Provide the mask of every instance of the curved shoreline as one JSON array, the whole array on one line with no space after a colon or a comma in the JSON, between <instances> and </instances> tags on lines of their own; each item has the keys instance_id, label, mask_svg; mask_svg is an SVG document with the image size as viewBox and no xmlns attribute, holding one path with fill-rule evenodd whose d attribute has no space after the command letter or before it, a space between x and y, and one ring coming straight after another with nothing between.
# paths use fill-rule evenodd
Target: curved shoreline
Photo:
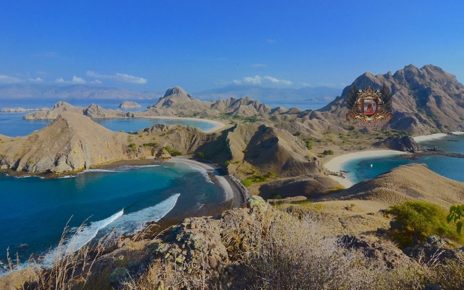
<instances>
[{"instance_id":1,"label":"curved shoreline","mask_svg":"<svg viewBox=\"0 0 464 290\"><path fill-rule=\"evenodd\" d=\"M438 140L449 136L457 136L464 135L464 132L460 131L453 131L455 132L445 133L438 133L426 135L422 135L416 136L413 137L414 141L418 142L418 143L430 141L434 140Z\"/></svg>"},{"instance_id":2,"label":"curved shoreline","mask_svg":"<svg viewBox=\"0 0 464 290\"><path fill-rule=\"evenodd\" d=\"M182 157L174 157L171 159L164 162L166 162L182 164L186 165L203 173L208 175L212 179L211 181L224 190L224 202L231 202L233 207L239 207L246 202L248 193L243 191L242 186L238 185L236 180L232 178L228 175L222 175L217 172L221 169L213 165Z\"/></svg>"},{"instance_id":3,"label":"curved shoreline","mask_svg":"<svg viewBox=\"0 0 464 290\"><path fill-rule=\"evenodd\" d=\"M335 175L333 174L339 174L345 168L346 164L352 161L356 160L360 160L374 158L390 157L391 156L406 155L410 153L400 151L383 149L385 150L370 150L354 152L344 154L336 156L323 164L324 168L331 172L329 175L330 178L336 181L346 188L348 188L356 184L354 181L347 176L343 177Z\"/></svg>"},{"instance_id":4,"label":"curved shoreline","mask_svg":"<svg viewBox=\"0 0 464 290\"><path fill-rule=\"evenodd\" d=\"M203 122L208 123L214 126L213 128L206 130L204 130L197 128L201 131L205 133L213 133L222 129L227 125L217 120L199 118L189 117L164 116L137 116L133 118L127 118L130 119L156 119L177 120L181 120L192 121ZM116 118L107 118L110 119L118 119Z\"/></svg>"}]
</instances>

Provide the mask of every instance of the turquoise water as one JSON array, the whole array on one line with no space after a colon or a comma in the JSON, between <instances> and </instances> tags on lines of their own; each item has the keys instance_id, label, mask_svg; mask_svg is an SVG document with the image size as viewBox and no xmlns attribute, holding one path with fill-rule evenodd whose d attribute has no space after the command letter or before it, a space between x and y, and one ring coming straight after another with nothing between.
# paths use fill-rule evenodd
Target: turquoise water
<instances>
[{"instance_id":1,"label":"turquoise water","mask_svg":"<svg viewBox=\"0 0 464 290\"><path fill-rule=\"evenodd\" d=\"M217 205L223 203L224 197L223 190L209 181L203 173L184 165L167 163L159 166L129 167L109 171L89 172L68 178L52 179L41 179L36 177L18 178L0 175L0 252L9 248L12 253L18 252L23 261L32 254L43 253L55 246L66 223L71 218L69 225L75 228L85 221L87 226L83 232L78 235L79 245L83 245L96 235L112 229L122 232L132 232L142 227L145 222L156 221L166 215L180 217L191 215L203 207L209 205Z\"/></svg>"},{"instance_id":2,"label":"turquoise water","mask_svg":"<svg viewBox=\"0 0 464 290\"><path fill-rule=\"evenodd\" d=\"M40 120L34 121L23 120L24 113L4 113L0 112L0 134L6 135L11 137L24 136L29 134L36 130L46 127L49 123L49 121Z\"/></svg>"},{"instance_id":3,"label":"turquoise water","mask_svg":"<svg viewBox=\"0 0 464 290\"><path fill-rule=\"evenodd\" d=\"M420 145L424 147L432 148L436 147L437 149L449 152L460 153L464 153L464 136L460 135L458 136L448 136L444 138L425 142L421 142Z\"/></svg>"},{"instance_id":4,"label":"turquoise water","mask_svg":"<svg viewBox=\"0 0 464 290\"><path fill-rule=\"evenodd\" d=\"M150 119L138 118L136 119L105 119L95 120L100 124L109 129L115 131L134 132L144 128L148 128L152 126L157 124L174 125L181 125L185 126L194 127L203 131L205 131L215 128L214 124L206 121L195 120L181 119Z\"/></svg>"},{"instance_id":5,"label":"turquoise water","mask_svg":"<svg viewBox=\"0 0 464 290\"><path fill-rule=\"evenodd\" d=\"M413 163L422 163L427 165L430 169L443 176L460 181L464 182L464 158L458 158L435 155L433 156L424 156L413 160L403 156L376 158L352 160L344 165L343 169L348 171L348 175L355 183L374 178L379 175L388 172L401 165ZM453 136L438 140L430 141L426 143L421 143L421 145L436 146L442 150L450 152L455 152L464 153L464 136Z\"/></svg>"}]
</instances>

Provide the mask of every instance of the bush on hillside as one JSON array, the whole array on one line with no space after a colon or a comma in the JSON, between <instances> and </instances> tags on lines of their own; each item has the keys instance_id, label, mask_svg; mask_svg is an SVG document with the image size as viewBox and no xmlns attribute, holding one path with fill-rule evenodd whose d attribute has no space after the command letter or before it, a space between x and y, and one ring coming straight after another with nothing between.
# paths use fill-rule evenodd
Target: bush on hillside
<instances>
[{"instance_id":1,"label":"bush on hillside","mask_svg":"<svg viewBox=\"0 0 464 290\"><path fill-rule=\"evenodd\" d=\"M447 218L448 214L446 210L437 205L423 201L411 201L398 205L392 206L387 212L394 217L391 223L390 234L394 241L398 243L400 247L408 247L425 241L428 237L433 235L459 242L462 242L462 237L457 231L454 223L448 223Z\"/></svg>"}]
</instances>

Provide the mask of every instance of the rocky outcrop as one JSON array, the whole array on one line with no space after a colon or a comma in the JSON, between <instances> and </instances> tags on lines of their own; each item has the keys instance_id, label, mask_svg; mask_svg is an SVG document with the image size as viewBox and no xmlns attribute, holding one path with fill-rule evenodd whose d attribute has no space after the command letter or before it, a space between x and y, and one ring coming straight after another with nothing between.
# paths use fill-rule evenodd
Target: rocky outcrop
<instances>
[{"instance_id":1,"label":"rocky outcrop","mask_svg":"<svg viewBox=\"0 0 464 290\"><path fill-rule=\"evenodd\" d=\"M120 109L125 110L133 110L140 109L142 106L136 102L132 101L123 101L119 106Z\"/></svg>"},{"instance_id":2,"label":"rocky outcrop","mask_svg":"<svg viewBox=\"0 0 464 290\"><path fill-rule=\"evenodd\" d=\"M453 249L447 246L445 242L440 238L436 236L431 236L423 243L417 244L413 246L403 249L404 253L414 259L423 263L429 263L434 264L446 262L450 260L460 261L462 259L464 252L464 248Z\"/></svg>"},{"instance_id":3,"label":"rocky outcrop","mask_svg":"<svg viewBox=\"0 0 464 290\"><path fill-rule=\"evenodd\" d=\"M374 146L384 146L390 149L414 153L421 150L420 146L412 137L408 136L391 136L393 137L389 137L384 140L380 142L375 143Z\"/></svg>"},{"instance_id":4,"label":"rocky outcrop","mask_svg":"<svg viewBox=\"0 0 464 290\"><path fill-rule=\"evenodd\" d=\"M371 260L375 260L383 264L388 268L393 269L397 268L405 264L411 263L411 260L397 247L391 242L377 237L361 235L362 236L343 235L338 238L337 243L342 247L362 253L364 257Z\"/></svg>"},{"instance_id":5,"label":"rocky outcrop","mask_svg":"<svg viewBox=\"0 0 464 290\"><path fill-rule=\"evenodd\" d=\"M99 105L93 104L92 104L83 110L83 114L94 119L115 118L119 118L134 117L130 113L126 113L119 110L116 110L106 109Z\"/></svg>"}]
</instances>

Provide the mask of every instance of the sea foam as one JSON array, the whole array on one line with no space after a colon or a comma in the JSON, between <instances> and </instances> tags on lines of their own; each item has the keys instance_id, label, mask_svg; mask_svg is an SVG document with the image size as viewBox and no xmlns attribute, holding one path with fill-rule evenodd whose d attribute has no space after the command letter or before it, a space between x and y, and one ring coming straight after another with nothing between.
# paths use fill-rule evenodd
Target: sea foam
<instances>
[{"instance_id":1,"label":"sea foam","mask_svg":"<svg viewBox=\"0 0 464 290\"><path fill-rule=\"evenodd\" d=\"M175 206L180 195L178 192L165 200L155 205L129 214L125 214L123 209L105 219L92 222L88 225L74 229L75 233L64 243L45 254L42 260L42 265L46 267L51 267L56 260L77 251L92 241L100 233L113 231L117 234L130 234L143 229L143 226L151 222L157 222L171 211Z\"/></svg>"}]
</instances>

